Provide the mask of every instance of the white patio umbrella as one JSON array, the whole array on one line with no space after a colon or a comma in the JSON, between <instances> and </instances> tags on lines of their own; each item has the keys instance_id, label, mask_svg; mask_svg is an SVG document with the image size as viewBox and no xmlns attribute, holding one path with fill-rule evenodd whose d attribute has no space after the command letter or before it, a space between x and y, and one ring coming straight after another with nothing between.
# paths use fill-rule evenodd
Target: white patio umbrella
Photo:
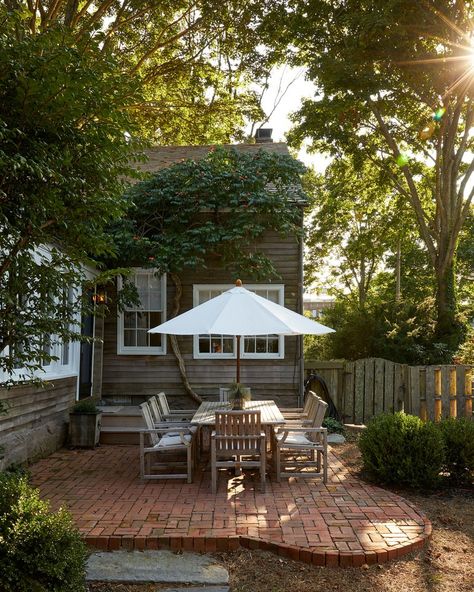
<instances>
[{"instance_id":1,"label":"white patio umbrella","mask_svg":"<svg viewBox=\"0 0 474 592\"><path fill-rule=\"evenodd\" d=\"M334 332L334 330L262 297L244 288L241 281L237 280L235 287L160 325L149 330L148 333L155 333L181 335L197 335L201 334L230 335L237 337L237 382L240 382L240 336L273 334L285 336L307 334L321 335Z\"/></svg>"}]
</instances>

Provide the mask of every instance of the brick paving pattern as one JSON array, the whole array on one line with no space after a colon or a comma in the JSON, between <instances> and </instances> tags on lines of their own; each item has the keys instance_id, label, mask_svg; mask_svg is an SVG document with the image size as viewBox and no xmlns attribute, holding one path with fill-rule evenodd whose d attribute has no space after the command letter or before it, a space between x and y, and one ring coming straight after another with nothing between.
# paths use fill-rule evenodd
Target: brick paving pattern
<instances>
[{"instance_id":1,"label":"brick paving pattern","mask_svg":"<svg viewBox=\"0 0 474 592\"><path fill-rule=\"evenodd\" d=\"M197 469L193 485L179 481L142 481L139 476L138 446L102 446L95 450L61 450L34 464L31 470L34 484L55 509L61 506L67 506L88 545L102 550L171 548L204 552L233 550L240 546L269 550L288 557L319 565L334 566L359 566L365 563L381 563L421 548L431 535L431 525L425 516L409 502L395 494L363 482L349 472L333 452L329 456L329 480L325 486L320 480L289 479L279 484L268 478L266 493L260 493L257 474L234 477L229 473L221 472L217 494L211 494L210 470Z\"/></svg>"}]
</instances>

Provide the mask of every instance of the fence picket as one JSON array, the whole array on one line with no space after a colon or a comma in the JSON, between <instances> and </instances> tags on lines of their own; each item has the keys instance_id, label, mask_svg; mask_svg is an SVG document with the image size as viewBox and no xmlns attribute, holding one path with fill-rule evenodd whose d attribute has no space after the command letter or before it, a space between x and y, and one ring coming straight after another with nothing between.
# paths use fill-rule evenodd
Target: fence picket
<instances>
[{"instance_id":1,"label":"fence picket","mask_svg":"<svg viewBox=\"0 0 474 592\"><path fill-rule=\"evenodd\" d=\"M354 400L354 423L359 424L363 424L364 412L364 390L365 382L364 378L365 370L365 360L357 360L355 363L355 377Z\"/></svg>"},{"instance_id":2,"label":"fence picket","mask_svg":"<svg viewBox=\"0 0 474 592\"><path fill-rule=\"evenodd\" d=\"M378 415L383 412L384 408L384 380L385 366L390 363L378 357L375 361L374 370L374 416Z\"/></svg>"},{"instance_id":3,"label":"fence picket","mask_svg":"<svg viewBox=\"0 0 474 592\"><path fill-rule=\"evenodd\" d=\"M358 360L354 362L318 362L312 361L305 364L308 376L311 370L319 374L325 379L332 399L346 423L364 424L374 415L384 412L393 412L403 408L407 412L418 416L425 420L452 416L472 418L472 397L471 366L408 366L377 358Z\"/></svg>"}]
</instances>

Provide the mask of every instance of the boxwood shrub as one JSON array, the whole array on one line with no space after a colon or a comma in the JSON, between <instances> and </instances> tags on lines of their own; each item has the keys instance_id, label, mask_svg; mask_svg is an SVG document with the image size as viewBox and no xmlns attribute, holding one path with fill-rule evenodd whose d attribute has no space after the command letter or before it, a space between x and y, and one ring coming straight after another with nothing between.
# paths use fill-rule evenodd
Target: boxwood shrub
<instances>
[{"instance_id":1,"label":"boxwood shrub","mask_svg":"<svg viewBox=\"0 0 474 592\"><path fill-rule=\"evenodd\" d=\"M439 480L445 457L443 439L440 430L431 422L424 423L417 417L400 412L393 414L382 414L371 420L362 434L359 441L364 470L378 482L390 484L397 484L417 488L430 488L435 486Z\"/></svg>"},{"instance_id":2,"label":"boxwood shrub","mask_svg":"<svg viewBox=\"0 0 474 592\"><path fill-rule=\"evenodd\" d=\"M474 482L474 422L464 418L455 419L450 418L440 421L439 426L445 445L445 454L444 471L448 474L451 481L456 484L463 485L461 484L472 485Z\"/></svg>"},{"instance_id":3,"label":"boxwood shrub","mask_svg":"<svg viewBox=\"0 0 474 592\"><path fill-rule=\"evenodd\" d=\"M0 474L0 591L5 592L83 592L85 588L85 565L87 551L78 531L73 524L71 516L64 510L52 513L48 504L40 499L38 491L30 486L25 475L5 472Z\"/></svg>"}]
</instances>

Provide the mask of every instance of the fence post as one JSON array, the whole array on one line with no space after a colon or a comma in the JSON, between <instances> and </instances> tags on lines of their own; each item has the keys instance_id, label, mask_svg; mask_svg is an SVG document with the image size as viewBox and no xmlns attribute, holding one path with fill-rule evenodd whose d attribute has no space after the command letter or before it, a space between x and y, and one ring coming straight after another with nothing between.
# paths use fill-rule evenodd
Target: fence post
<instances>
[{"instance_id":1,"label":"fence post","mask_svg":"<svg viewBox=\"0 0 474 592\"><path fill-rule=\"evenodd\" d=\"M450 372L449 379L450 377L449 383L450 387L449 392L449 417L457 417L457 399L456 401L457 393L457 372L456 367L451 367L449 371Z\"/></svg>"},{"instance_id":2,"label":"fence post","mask_svg":"<svg viewBox=\"0 0 474 592\"><path fill-rule=\"evenodd\" d=\"M466 370L465 377L465 387L464 391L465 395L465 415L468 419L472 420L473 416L472 414L473 410L472 391L472 370Z\"/></svg>"},{"instance_id":3,"label":"fence post","mask_svg":"<svg viewBox=\"0 0 474 592\"><path fill-rule=\"evenodd\" d=\"M441 387L442 381L441 368L437 368L434 370L435 384L435 421L440 421L442 412L441 405Z\"/></svg>"}]
</instances>

